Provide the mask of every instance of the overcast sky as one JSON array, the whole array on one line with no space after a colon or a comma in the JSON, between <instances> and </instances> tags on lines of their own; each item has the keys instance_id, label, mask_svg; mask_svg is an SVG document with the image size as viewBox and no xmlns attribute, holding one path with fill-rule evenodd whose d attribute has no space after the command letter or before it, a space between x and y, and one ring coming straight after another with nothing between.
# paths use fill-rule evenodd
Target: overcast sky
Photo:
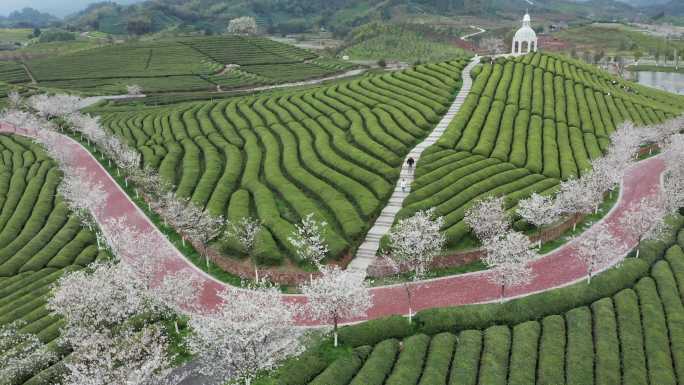
<instances>
[{"instance_id":1,"label":"overcast sky","mask_svg":"<svg viewBox=\"0 0 684 385\"><path fill-rule=\"evenodd\" d=\"M0 15L6 16L11 12L26 7L31 7L39 10L43 12L48 12L57 16L62 17L80 10L91 3L102 1L100 0L0 0ZM141 1L142 0L116 0L116 2L123 4L128 4Z\"/></svg>"}]
</instances>

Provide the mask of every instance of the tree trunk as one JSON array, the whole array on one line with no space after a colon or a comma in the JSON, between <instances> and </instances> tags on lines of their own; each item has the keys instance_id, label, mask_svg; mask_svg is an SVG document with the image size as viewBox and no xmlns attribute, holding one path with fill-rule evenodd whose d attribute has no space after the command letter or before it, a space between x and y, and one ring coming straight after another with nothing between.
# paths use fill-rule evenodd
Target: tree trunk
<instances>
[{"instance_id":1,"label":"tree trunk","mask_svg":"<svg viewBox=\"0 0 684 385\"><path fill-rule=\"evenodd\" d=\"M505 292L505 284L503 284L501 285L500 298L500 304L503 304L504 300Z\"/></svg>"},{"instance_id":2,"label":"tree trunk","mask_svg":"<svg viewBox=\"0 0 684 385\"><path fill-rule=\"evenodd\" d=\"M333 331L334 341L334 347L338 347L338 321L336 316L334 319L334 327Z\"/></svg>"},{"instance_id":3,"label":"tree trunk","mask_svg":"<svg viewBox=\"0 0 684 385\"><path fill-rule=\"evenodd\" d=\"M593 274L593 268L591 267L589 267L588 270L587 283L590 285Z\"/></svg>"},{"instance_id":4,"label":"tree trunk","mask_svg":"<svg viewBox=\"0 0 684 385\"><path fill-rule=\"evenodd\" d=\"M174 319L174 324L175 330L177 334L180 334L178 323L177 319Z\"/></svg>"},{"instance_id":5,"label":"tree trunk","mask_svg":"<svg viewBox=\"0 0 684 385\"><path fill-rule=\"evenodd\" d=\"M258 267L255 263L255 281L258 285L259 281L259 274Z\"/></svg>"},{"instance_id":6,"label":"tree trunk","mask_svg":"<svg viewBox=\"0 0 684 385\"><path fill-rule=\"evenodd\" d=\"M412 322L412 301L410 288L408 284L405 284L404 286L407 294L408 306L409 314L408 312L409 324L413 323Z\"/></svg>"}]
</instances>

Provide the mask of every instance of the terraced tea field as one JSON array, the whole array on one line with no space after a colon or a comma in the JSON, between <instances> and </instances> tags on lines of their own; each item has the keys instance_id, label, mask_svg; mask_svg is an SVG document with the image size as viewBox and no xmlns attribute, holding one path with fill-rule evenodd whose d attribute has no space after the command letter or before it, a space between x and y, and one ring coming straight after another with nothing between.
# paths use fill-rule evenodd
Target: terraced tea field
<instances>
[{"instance_id":1,"label":"terraced tea field","mask_svg":"<svg viewBox=\"0 0 684 385\"><path fill-rule=\"evenodd\" d=\"M260 37L223 36L188 38L119 44L78 51L73 53L30 60L26 62L27 68L41 86L94 93L124 93L126 85L138 84L148 93L187 91L212 91L219 86L223 89L236 88L259 84L271 84L325 76L351 68L349 64L337 60L320 58L315 53ZM29 75L19 62L0 63L0 81L19 83L30 82ZM227 64L235 64L241 67L233 71L223 71Z\"/></svg>"},{"instance_id":2,"label":"terraced tea field","mask_svg":"<svg viewBox=\"0 0 684 385\"><path fill-rule=\"evenodd\" d=\"M355 248L393 191L404 155L431 130L449 105L460 85L460 74L466 60L446 63L423 65L410 70L366 77L326 87L287 93L282 96L245 97L212 103L193 103L131 111L102 113L102 123L113 132L125 138L142 153L144 164L156 168L165 179L176 186L176 193L217 215L223 215L232 220L251 215L259 218L268 231L262 231L255 255L261 264L281 264L285 257L296 255L288 238L301 218L311 213L329 224L326 236L333 258L339 258Z\"/></svg>"},{"instance_id":3,"label":"terraced tea field","mask_svg":"<svg viewBox=\"0 0 684 385\"><path fill-rule=\"evenodd\" d=\"M474 71L476 77L471 91L460 111L439 141L424 152L417 166L415 180L398 218L407 217L422 209L435 208L437 214L446 218L443 229L453 247L469 234L462 217L469 204L489 194L504 195L508 209L532 193L552 190L563 180L579 176L591 167L590 160L600 157L609 145L609 136L622 121L630 120L639 125L654 124L679 114L684 108L684 98L640 87L618 83L605 73L566 58L539 53L510 59L500 59L494 64L486 64Z\"/></svg>"},{"instance_id":4,"label":"terraced tea field","mask_svg":"<svg viewBox=\"0 0 684 385\"><path fill-rule=\"evenodd\" d=\"M57 194L57 187L61 179L61 173L52 160L48 159L40 147L25 138L0 135L0 252L0 326L19 320L26 322L21 331L37 334L40 339L56 348L54 341L59 336L60 320L50 315L45 306L50 287L65 271L80 268L99 258L106 258L106 254L98 250L94 233L85 228L75 216L71 216L68 208ZM48 383L47 379L39 376L29 383L37 384ZM52 370L48 370L41 376L48 376Z\"/></svg>"},{"instance_id":5,"label":"terraced tea field","mask_svg":"<svg viewBox=\"0 0 684 385\"><path fill-rule=\"evenodd\" d=\"M628 266L615 269L601 282L593 282L590 290L562 289L542 294L546 300L516 303L481 305L482 309L460 308L461 313L437 310L433 314L417 315L417 330L431 334L414 334L404 338L410 328L399 326L400 320L380 320L373 326L360 325L341 331L341 337L353 345L364 344L325 367L312 360L284 367L276 383L285 384L334 385L474 385L478 384L499 385L613 384L638 385L648 384L677 385L684 376L684 262L684 231L680 229L678 238L656 247L657 252L649 253L646 260L628 260ZM490 319L503 311L505 305L510 318L524 318L528 312L531 319L511 324ZM585 302L580 293L607 291L611 294ZM560 314L547 313L547 309L579 302ZM464 329L458 327L469 323L483 323L487 325L480 329ZM624 284L613 289L608 281L618 281ZM393 335L400 338L377 339L377 335Z\"/></svg>"}]
</instances>

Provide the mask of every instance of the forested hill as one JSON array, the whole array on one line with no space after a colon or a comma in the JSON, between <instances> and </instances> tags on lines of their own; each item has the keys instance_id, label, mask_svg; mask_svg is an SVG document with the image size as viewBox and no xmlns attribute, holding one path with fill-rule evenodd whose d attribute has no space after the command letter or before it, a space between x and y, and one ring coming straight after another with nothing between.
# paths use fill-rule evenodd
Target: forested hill
<instances>
[{"instance_id":1,"label":"forested hill","mask_svg":"<svg viewBox=\"0 0 684 385\"><path fill-rule=\"evenodd\" d=\"M322 27L342 35L354 27L375 20L385 21L412 14L497 17L508 14L518 14L526 8L532 7L536 15L547 13L580 18L587 17L602 18L628 17L634 13L630 6L616 0L594 0L587 2L578 2L571 0L538 0L532 4L524 0L235 0L230 2L223 0L149 0L135 5L123 6L110 2L95 4L68 19L69 23L81 27L88 27L111 33L139 33L154 32L170 28L216 31L224 30L231 18L248 15L256 17L262 27L272 33L290 33Z\"/></svg>"}]
</instances>

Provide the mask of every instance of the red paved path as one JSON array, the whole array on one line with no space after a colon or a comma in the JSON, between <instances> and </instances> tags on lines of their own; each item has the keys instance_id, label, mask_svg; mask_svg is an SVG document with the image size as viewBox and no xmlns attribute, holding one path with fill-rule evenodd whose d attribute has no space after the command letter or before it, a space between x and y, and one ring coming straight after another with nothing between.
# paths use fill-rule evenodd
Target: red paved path
<instances>
[{"instance_id":1,"label":"red paved path","mask_svg":"<svg viewBox=\"0 0 684 385\"><path fill-rule=\"evenodd\" d=\"M73 156L69 161L75 166L85 168L95 180L100 181L109 195L105 208L96 218L99 223L109 218L124 216L129 224L136 226L141 231L152 232L159 240L159 244L168 247L171 258L168 268L169 273L186 268L195 272L206 282L201 297L201 303L205 309L212 309L219 301L216 293L224 288L226 284L220 282L201 271L185 258L148 219L89 152L77 142L65 136L60 136L60 144L70 149ZM431 308L497 301L499 297L499 288L487 280L488 271L478 272L420 282L412 284L413 311ZM531 263L536 277L530 284L508 290L506 297L517 297L571 284L586 278L585 266L573 254L575 242L571 242ZM651 158L640 162L629 171L623 181L620 200L604 220L615 235L624 245L624 254L636 246L636 239L627 238L619 228L618 222L625 210L642 198L651 194L660 187L660 177L665 164L658 158ZM394 314L408 314L408 308L404 286L394 286L373 288L373 305L367 318L371 319ZM305 298L300 295L283 295L285 301L305 302ZM0 132L15 133L11 126L0 123ZM19 135L32 136L28 132L19 130ZM316 324L307 320L299 320L301 324Z\"/></svg>"}]
</instances>

